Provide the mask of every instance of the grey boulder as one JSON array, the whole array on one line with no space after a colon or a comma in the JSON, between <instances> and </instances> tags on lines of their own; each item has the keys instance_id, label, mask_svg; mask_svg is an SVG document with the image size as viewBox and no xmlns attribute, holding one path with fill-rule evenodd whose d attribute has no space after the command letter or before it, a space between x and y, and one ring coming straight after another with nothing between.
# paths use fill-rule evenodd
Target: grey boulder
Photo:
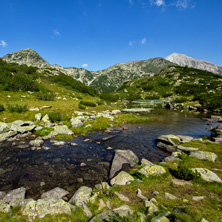
<instances>
[{"instance_id":1,"label":"grey boulder","mask_svg":"<svg viewBox=\"0 0 222 222\"><path fill-rule=\"evenodd\" d=\"M110 178L114 177L122 168L124 164L130 165L130 167L133 167L137 164L134 162L138 162L139 160L137 156L132 152L134 151L128 150L116 150L115 153L114 159L113 159L109 177Z\"/></svg>"}]
</instances>

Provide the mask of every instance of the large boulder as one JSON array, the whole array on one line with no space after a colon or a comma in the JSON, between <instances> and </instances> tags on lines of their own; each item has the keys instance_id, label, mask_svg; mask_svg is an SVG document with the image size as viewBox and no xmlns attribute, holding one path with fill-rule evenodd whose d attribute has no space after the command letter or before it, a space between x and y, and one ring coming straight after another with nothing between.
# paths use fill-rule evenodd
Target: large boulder
<instances>
[{"instance_id":1,"label":"large boulder","mask_svg":"<svg viewBox=\"0 0 222 222\"><path fill-rule=\"evenodd\" d=\"M123 171L121 171L118 175L111 180L110 183L112 186L115 185L125 185L129 183L129 182L134 180L134 178L129 174Z\"/></svg>"},{"instance_id":2,"label":"large boulder","mask_svg":"<svg viewBox=\"0 0 222 222\"><path fill-rule=\"evenodd\" d=\"M25 199L26 189L24 187L20 187L20 188L15 189L9 192L4 196L3 201L10 204L10 205L14 203L14 202L21 201Z\"/></svg>"},{"instance_id":3,"label":"large boulder","mask_svg":"<svg viewBox=\"0 0 222 222\"><path fill-rule=\"evenodd\" d=\"M61 199L67 195L69 194L69 192L61 188L57 187L49 191L43 193L41 196L42 199L46 198Z\"/></svg>"},{"instance_id":4,"label":"large boulder","mask_svg":"<svg viewBox=\"0 0 222 222\"><path fill-rule=\"evenodd\" d=\"M24 121L24 122L21 120L17 120L11 123L11 125L10 130L15 131L22 133L25 133L33 130L36 126L36 124L34 122L30 121Z\"/></svg>"},{"instance_id":5,"label":"large boulder","mask_svg":"<svg viewBox=\"0 0 222 222\"><path fill-rule=\"evenodd\" d=\"M122 168L124 164L130 165L130 167L133 167L137 164L134 162L138 162L139 160L137 156L132 152L134 151L128 150L116 150L115 153L114 159L113 159L109 177L111 178L115 176Z\"/></svg>"},{"instance_id":6,"label":"large boulder","mask_svg":"<svg viewBox=\"0 0 222 222\"><path fill-rule=\"evenodd\" d=\"M151 176L155 176L160 175L166 173L166 171L162 166L156 165L148 165L144 167L139 170L138 172L146 176L147 177Z\"/></svg>"},{"instance_id":7,"label":"large boulder","mask_svg":"<svg viewBox=\"0 0 222 222\"><path fill-rule=\"evenodd\" d=\"M195 172L199 173L202 179L208 182L217 182L222 183L222 181L216 174L209 170L205 168L194 168L190 169L194 172Z\"/></svg>"},{"instance_id":8,"label":"large boulder","mask_svg":"<svg viewBox=\"0 0 222 222\"><path fill-rule=\"evenodd\" d=\"M32 140L28 143L32 146L33 146L37 147L40 146L45 142L41 139L34 139L36 140Z\"/></svg>"},{"instance_id":9,"label":"large boulder","mask_svg":"<svg viewBox=\"0 0 222 222\"><path fill-rule=\"evenodd\" d=\"M9 128L8 124L4 123L5 122L0 122L0 134L8 132L10 128Z\"/></svg>"},{"instance_id":10,"label":"large boulder","mask_svg":"<svg viewBox=\"0 0 222 222\"><path fill-rule=\"evenodd\" d=\"M190 152L190 155L188 156L194 157L201 160L208 160L212 162L216 162L215 161L217 157L217 156L216 154L212 152L200 151L193 151L195 152Z\"/></svg>"},{"instance_id":11,"label":"large boulder","mask_svg":"<svg viewBox=\"0 0 222 222\"><path fill-rule=\"evenodd\" d=\"M80 187L69 201L69 203L74 203L79 207L83 207L83 205L88 203L90 198L92 194L92 188L85 186L81 186L83 187Z\"/></svg>"},{"instance_id":12,"label":"large boulder","mask_svg":"<svg viewBox=\"0 0 222 222\"><path fill-rule=\"evenodd\" d=\"M50 198L46 199L41 199L37 200L36 205L36 213L39 218L42 218L46 216L44 215L51 214L53 215L58 214L71 214L71 209L69 203L68 203L61 199L57 199Z\"/></svg>"},{"instance_id":13,"label":"large boulder","mask_svg":"<svg viewBox=\"0 0 222 222\"><path fill-rule=\"evenodd\" d=\"M55 126L54 129L50 134L52 136L56 136L60 134L71 135L74 133L67 127L69 126L63 125L61 126Z\"/></svg>"}]
</instances>

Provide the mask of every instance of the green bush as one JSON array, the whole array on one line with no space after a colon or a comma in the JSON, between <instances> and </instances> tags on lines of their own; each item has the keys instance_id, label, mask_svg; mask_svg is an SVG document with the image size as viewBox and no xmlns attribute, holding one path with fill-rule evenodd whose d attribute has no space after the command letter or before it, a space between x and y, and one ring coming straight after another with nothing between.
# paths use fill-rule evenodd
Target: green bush
<instances>
[{"instance_id":1,"label":"green bush","mask_svg":"<svg viewBox=\"0 0 222 222\"><path fill-rule=\"evenodd\" d=\"M102 93L101 95L100 93L100 98L107 101L111 102L115 102L118 101L119 97L116 95L114 95L110 93Z\"/></svg>"},{"instance_id":2,"label":"green bush","mask_svg":"<svg viewBox=\"0 0 222 222\"><path fill-rule=\"evenodd\" d=\"M188 101L190 100L186 97L179 97L175 99L174 102L177 103L183 103L187 101Z\"/></svg>"},{"instance_id":3,"label":"green bush","mask_svg":"<svg viewBox=\"0 0 222 222\"><path fill-rule=\"evenodd\" d=\"M146 96L145 99L150 100L160 99L160 96L158 95L148 95L150 96Z\"/></svg>"},{"instance_id":4,"label":"green bush","mask_svg":"<svg viewBox=\"0 0 222 222\"><path fill-rule=\"evenodd\" d=\"M36 97L40 100L49 101L53 101L55 99L55 95L54 92L40 92L36 94Z\"/></svg>"},{"instance_id":5,"label":"green bush","mask_svg":"<svg viewBox=\"0 0 222 222\"><path fill-rule=\"evenodd\" d=\"M14 104L7 104L7 108L9 111L10 112L19 112L17 113L25 112L29 109L27 109L27 104L23 106L22 105Z\"/></svg>"},{"instance_id":6,"label":"green bush","mask_svg":"<svg viewBox=\"0 0 222 222\"><path fill-rule=\"evenodd\" d=\"M59 112L52 112L48 114L49 120L52 122L58 122L62 120L62 114Z\"/></svg>"},{"instance_id":7,"label":"green bush","mask_svg":"<svg viewBox=\"0 0 222 222\"><path fill-rule=\"evenodd\" d=\"M137 93L138 94L134 93L136 94L130 94L125 98L130 101L140 100L141 99L141 95Z\"/></svg>"},{"instance_id":8,"label":"green bush","mask_svg":"<svg viewBox=\"0 0 222 222\"><path fill-rule=\"evenodd\" d=\"M3 105L1 103L0 105L0 111L4 111L5 109Z\"/></svg>"},{"instance_id":9,"label":"green bush","mask_svg":"<svg viewBox=\"0 0 222 222\"><path fill-rule=\"evenodd\" d=\"M88 101L82 101L84 100L80 101L80 104L85 106L96 107L96 103Z\"/></svg>"},{"instance_id":10,"label":"green bush","mask_svg":"<svg viewBox=\"0 0 222 222\"><path fill-rule=\"evenodd\" d=\"M80 108L78 109L85 110L86 108L86 107L80 103L79 103L78 107Z\"/></svg>"}]
</instances>

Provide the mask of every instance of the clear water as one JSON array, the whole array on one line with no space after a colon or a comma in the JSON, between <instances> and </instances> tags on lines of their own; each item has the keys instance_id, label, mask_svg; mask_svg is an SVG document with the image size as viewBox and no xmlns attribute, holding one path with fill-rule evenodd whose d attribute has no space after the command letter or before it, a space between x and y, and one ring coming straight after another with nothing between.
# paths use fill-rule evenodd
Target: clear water
<instances>
[{"instance_id":1,"label":"clear water","mask_svg":"<svg viewBox=\"0 0 222 222\"><path fill-rule=\"evenodd\" d=\"M139 158L146 158L151 161L160 161L168 155L155 147L155 139L162 134L171 134L192 136L198 138L204 136L209 136L210 132L206 130L207 123L200 119L203 116L199 114L185 113L161 110L163 111L155 111L148 116L159 118L151 123L137 124L132 124L124 125L129 129L120 131L118 129L109 134L102 132L96 132L88 134L84 137L77 137L71 141L79 144L76 148L68 144L62 147L54 147L50 141L46 141L43 145L52 148L47 151L45 150L33 151L29 148L23 149L16 148L17 145L30 143L26 140L22 140L16 141L16 145L12 147L12 142L7 142L0 145L0 191L8 191L23 186L27 189L27 197L39 198L42 193L56 187L64 188L70 192L70 198L78 188L83 185L92 186L103 181L107 181L110 165L113 158L115 149L129 149L136 153ZM101 139L111 135L115 135L112 139L105 141ZM80 163L85 163L86 166L80 168ZM90 142L83 142L87 137ZM106 150L110 146L114 150Z\"/></svg>"}]
</instances>

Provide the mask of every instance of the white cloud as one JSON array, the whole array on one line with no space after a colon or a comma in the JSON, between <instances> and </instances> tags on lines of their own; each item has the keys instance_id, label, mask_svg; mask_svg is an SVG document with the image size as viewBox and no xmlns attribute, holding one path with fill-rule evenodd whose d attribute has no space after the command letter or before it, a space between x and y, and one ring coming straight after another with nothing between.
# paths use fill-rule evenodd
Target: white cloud
<instances>
[{"instance_id":1,"label":"white cloud","mask_svg":"<svg viewBox=\"0 0 222 222\"><path fill-rule=\"evenodd\" d=\"M54 36L60 36L60 32L56 29L55 29L52 31Z\"/></svg>"},{"instance_id":2,"label":"white cloud","mask_svg":"<svg viewBox=\"0 0 222 222\"><path fill-rule=\"evenodd\" d=\"M184 8L184 9L188 8L188 2L191 0L177 0L176 5L175 3L176 7L180 8Z\"/></svg>"},{"instance_id":3,"label":"white cloud","mask_svg":"<svg viewBox=\"0 0 222 222\"><path fill-rule=\"evenodd\" d=\"M132 46L133 44L133 42L131 41L129 41L129 46Z\"/></svg>"},{"instance_id":4,"label":"white cloud","mask_svg":"<svg viewBox=\"0 0 222 222\"><path fill-rule=\"evenodd\" d=\"M165 4L165 0L150 0L151 5L153 5L153 4L158 6L158 7L166 5Z\"/></svg>"},{"instance_id":5,"label":"white cloud","mask_svg":"<svg viewBox=\"0 0 222 222\"><path fill-rule=\"evenodd\" d=\"M0 42L0 46L5 47L8 45L4 40L1 40Z\"/></svg>"},{"instance_id":6,"label":"white cloud","mask_svg":"<svg viewBox=\"0 0 222 222\"><path fill-rule=\"evenodd\" d=\"M86 68L87 66L88 68L88 64L83 64L82 67Z\"/></svg>"},{"instance_id":7,"label":"white cloud","mask_svg":"<svg viewBox=\"0 0 222 222\"><path fill-rule=\"evenodd\" d=\"M141 41L141 44L144 45L145 44L147 40L145 36Z\"/></svg>"}]
</instances>

